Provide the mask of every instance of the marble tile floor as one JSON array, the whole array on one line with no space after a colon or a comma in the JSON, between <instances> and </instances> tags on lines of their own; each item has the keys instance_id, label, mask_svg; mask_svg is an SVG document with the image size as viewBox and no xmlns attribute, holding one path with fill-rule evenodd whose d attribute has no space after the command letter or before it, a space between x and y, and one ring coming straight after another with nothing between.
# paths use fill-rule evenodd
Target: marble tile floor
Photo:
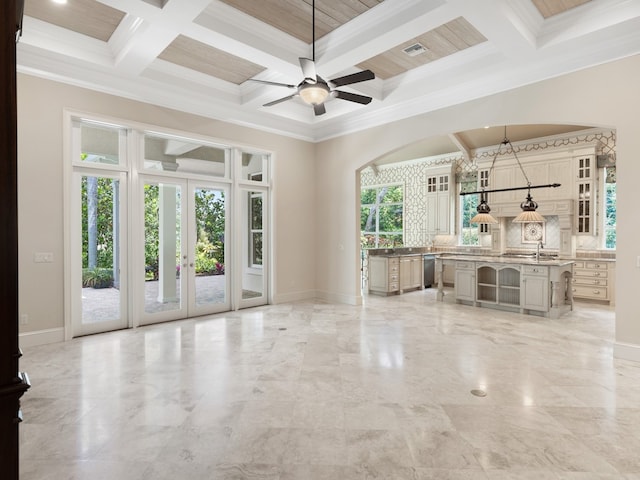
<instances>
[{"instance_id":1,"label":"marble tile floor","mask_svg":"<svg viewBox=\"0 0 640 480\"><path fill-rule=\"evenodd\" d=\"M567 480L640 479L640 364L613 359L614 313L611 307L583 304L558 320L436 302L434 288L390 298L366 297L364 306L338 305L312 301L263 307L75 339L69 342L25 349L20 368L29 373L33 385L22 400L24 420L21 427L21 479L197 480L202 479L336 480L392 479ZM474 396L471 390L483 390L487 396Z\"/></svg>"}]
</instances>

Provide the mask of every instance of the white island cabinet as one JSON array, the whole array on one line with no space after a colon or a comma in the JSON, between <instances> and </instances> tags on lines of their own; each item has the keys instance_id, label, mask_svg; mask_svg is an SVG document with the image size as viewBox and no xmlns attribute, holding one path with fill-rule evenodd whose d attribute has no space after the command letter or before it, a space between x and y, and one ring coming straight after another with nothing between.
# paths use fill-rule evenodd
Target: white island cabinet
<instances>
[{"instance_id":1,"label":"white island cabinet","mask_svg":"<svg viewBox=\"0 0 640 480\"><path fill-rule=\"evenodd\" d=\"M550 293L549 267L543 266L524 265L522 271L522 290L524 293L522 307L527 310L532 310L545 312L549 310Z\"/></svg>"},{"instance_id":2,"label":"white island cabinet","mask_svg":"<svg viewBox=\"0 0 640 480\"><path fill-rule=\"evenodd\" d=\"M572 261L558 260L550 260L538 261L533 258L517 258L465 255L442 255L436 258L436 275L438 286L437 298L444 301L444 294L442 277L445 265L455 265L455 302L470 304L475 306L492 308L546 316L556 318L573 308L573 300L571 284L572 276Z\"/></svg>"},{"instance_id":3,"label":"white island cabinet","mask_svg":"<svg viewBox=\"0 0 640 480\"><path fill-rule=\"evenodd\" d=\"M476 275L475 266L468 262L457 262L455 268L455 278L454 282L455 294L457 300L470 301L470 302L475 301L476 282L475 279Z\"/></svg>"}]
</instances>

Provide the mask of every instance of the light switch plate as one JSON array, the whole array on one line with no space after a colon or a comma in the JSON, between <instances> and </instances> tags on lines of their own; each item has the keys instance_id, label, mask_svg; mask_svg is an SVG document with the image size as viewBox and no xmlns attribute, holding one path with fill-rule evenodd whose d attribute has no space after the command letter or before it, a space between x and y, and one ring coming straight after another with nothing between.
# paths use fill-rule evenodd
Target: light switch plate
<instances>
[{"instance_id":1,"label":"light switch plate","mask_svg":"<svg viewBox=\"0 0 640 480\"><path fill-rule=\"evenodd\" d=\"M34 253L34 263L53 263L53 253L51 252L38 252Z\"/></svg>"}]
</instances>

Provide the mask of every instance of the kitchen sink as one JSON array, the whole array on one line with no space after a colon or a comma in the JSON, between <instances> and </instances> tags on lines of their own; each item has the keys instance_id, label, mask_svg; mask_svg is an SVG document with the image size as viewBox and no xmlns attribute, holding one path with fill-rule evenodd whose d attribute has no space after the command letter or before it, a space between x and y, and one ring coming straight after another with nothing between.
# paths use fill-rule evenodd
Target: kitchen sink
<instances>
[{"instance_id":1,"label":"kitchen sink","mask_svg":"<svg viewBox=\"0 0 640 480\"><path fill-rule=\"evenodd\" d=\"M536 259L536 253L526 254L504 253L500 256L507 258L517 258ZM543 254L541 253L539 257L539 261L551 261L557 259L557 255L547 254Z\"/></svg>"}]
</instances>

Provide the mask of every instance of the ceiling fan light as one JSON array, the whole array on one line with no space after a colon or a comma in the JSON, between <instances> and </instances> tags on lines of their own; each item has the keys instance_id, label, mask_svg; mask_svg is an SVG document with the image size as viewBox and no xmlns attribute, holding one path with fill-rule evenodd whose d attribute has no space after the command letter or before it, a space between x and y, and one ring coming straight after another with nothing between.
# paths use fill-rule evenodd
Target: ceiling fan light
<instances>
[{"instance_id":1,"label":"ceiling fan light","mask_svg":"<svg viewBox=\"0 0 640 480\"><path fill-rule=\"evenodd\" d=\"M306 84L300 87L299 94L302 99L308 104L313 105L317 105L321 104L326 100L329 95L330 91L327 85L320 83L314 84Z\"/></svg>"}]
</instances>

